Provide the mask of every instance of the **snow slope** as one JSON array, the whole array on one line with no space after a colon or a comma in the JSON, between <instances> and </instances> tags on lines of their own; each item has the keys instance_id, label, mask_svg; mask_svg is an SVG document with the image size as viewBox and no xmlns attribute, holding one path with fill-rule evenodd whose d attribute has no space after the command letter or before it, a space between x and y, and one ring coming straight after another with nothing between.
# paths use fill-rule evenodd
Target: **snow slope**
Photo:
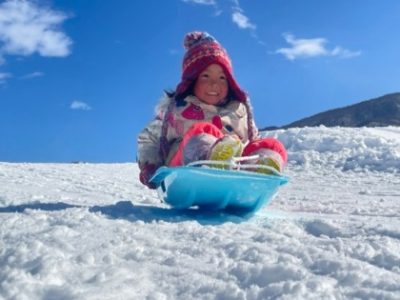
<instances>
[{"instance_id":1,"label":"snow slope","mask_svg":"<svg viewBox=\"0 0 400 300\"><path fill-rule=\"evenodd\" d=\"M270 204L249 220L214 213L209 215L192 212L179 213L160 203L155 192L143 187L137 179L138 169L136 164L33 164L0 163L0 299L303 299L400 299L400 128L330 128L320 127L272 131L268 133L281 139L288 148L290 161L287 171L290 181Z\"/></svg>"}]
</instances>

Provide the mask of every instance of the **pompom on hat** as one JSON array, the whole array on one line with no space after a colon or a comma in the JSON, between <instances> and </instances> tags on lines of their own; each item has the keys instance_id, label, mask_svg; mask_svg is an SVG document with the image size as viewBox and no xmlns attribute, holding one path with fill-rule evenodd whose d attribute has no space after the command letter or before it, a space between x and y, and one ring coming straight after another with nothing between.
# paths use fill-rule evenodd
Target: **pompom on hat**
<instances>
[{"instance_id":1,"label":"pompom on hat","mask_svg":"<svg viewBox=\"0 0 400 300\"><path fill-rule=\"evenodd\" d=\"M195 31L187 34L184 39L184 46L186 50L183 60L181 82L177 85L175 97L178 98L186 93L190 86L197 78L201 72L211 64L219 64L224 71L228 81L229 87L235 98L237 100L241 102L246 102L247 96L245 92L240 87L233 76L233 70L231 62L226 50L221 46L217 40L206 32L201 32Z\"/></svg>"}]
</instances>

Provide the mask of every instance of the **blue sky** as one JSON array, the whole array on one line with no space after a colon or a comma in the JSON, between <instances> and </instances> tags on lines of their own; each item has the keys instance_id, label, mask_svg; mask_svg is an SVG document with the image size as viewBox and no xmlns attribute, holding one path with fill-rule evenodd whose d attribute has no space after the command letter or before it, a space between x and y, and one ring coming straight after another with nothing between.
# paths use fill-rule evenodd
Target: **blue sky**
<instances>
[{"instance_id":1,"label":"blue sky","mask_svg":"<svg viewBox=\"0 0 400 300\"><path fill-rule=\"evenodd\" d=\"M232 60L236 79L250 95L258 126L283 125L319 112L400 91L400 40L397 35L400 24L400 0L338 0L334 1L304 0L239 1L231 0L169 0L164 1L98 0L60 0L37 1L7 0L0 3L0 161L21 162L127 162L136 160L136 135L154 116L154 108L165 89L174 89L180 78L184 33L195 30L204 30L213 35L228 51Z\"/></svg>"}]
</instances>

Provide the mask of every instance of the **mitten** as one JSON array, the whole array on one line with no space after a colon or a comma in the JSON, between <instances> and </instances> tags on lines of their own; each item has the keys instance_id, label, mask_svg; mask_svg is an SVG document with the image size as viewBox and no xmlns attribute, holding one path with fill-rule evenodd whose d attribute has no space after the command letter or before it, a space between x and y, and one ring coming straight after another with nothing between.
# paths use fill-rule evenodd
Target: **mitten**
<instances>
[{"instance_id":1,"label":"mitten","mask_svg":"<svg viewBox=\"0 0 400 300\"><path fill-rule=\"evenodd\" d=\"M141 183L145 185L151 189L155 189L156 187L154 184L149 182L149 181L157 170L157 167L153 164L147 162L144 164L143 165L139 164L140 169L141 169L139 177Z\"/></svg>"}]
</instances>

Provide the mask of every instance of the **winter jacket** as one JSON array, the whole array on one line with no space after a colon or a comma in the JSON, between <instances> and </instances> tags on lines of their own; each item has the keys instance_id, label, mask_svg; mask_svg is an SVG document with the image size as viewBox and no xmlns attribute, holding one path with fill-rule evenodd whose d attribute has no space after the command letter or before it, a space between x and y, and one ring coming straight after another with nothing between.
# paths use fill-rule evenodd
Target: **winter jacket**
<instances>
[{"instance_id":1,"label":"winter jacket","mask_svg":"<svg viewBox=\"0 0 400 300\"><path fill-rule=\"evenodd\" d=\"M232 100L221 106L210 105L202 102L194 96L190 95L183 100L175 100L167 96L163 99L157 109L157 117L147 127L143 129L138 138L138 160L140 169L147 165L153 165L157 168L163 165L168 165L176 152L185 132L195 123L200 122L209 122L217 126L224 134L237 135L245 145L251 140L256 139L258 135L258 131L254 123L252 116L251 108L248 101L244 103L238 101ZM168 150L164 158L160 150L162 148L161 144L164 139L167 145Z\"/></svg>"}]
</instances>

